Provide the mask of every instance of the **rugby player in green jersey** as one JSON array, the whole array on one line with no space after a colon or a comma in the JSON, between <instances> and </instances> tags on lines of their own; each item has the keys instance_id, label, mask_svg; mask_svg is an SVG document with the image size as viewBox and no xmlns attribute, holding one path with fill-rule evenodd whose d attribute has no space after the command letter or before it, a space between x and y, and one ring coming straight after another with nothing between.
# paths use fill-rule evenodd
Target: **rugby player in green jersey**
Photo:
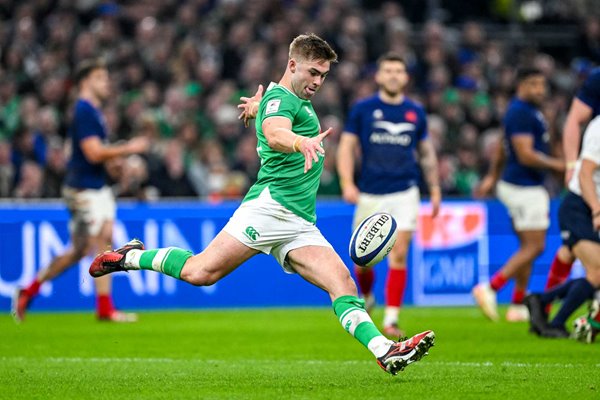
<instances>
[{"instance_id":1,"label":"rugby player in green jersey","mask_svg":"<svg viewBox=\"0 0 600 400\"><path fill-rule=\"evenodd\" d=\"M255 117L261 166L257 180L225 227L200 254L194 255L189 251L172 247L145 251L141 242L135 239L118 249L97 255L90 268L90 274L95 277L118 271L142 269L154 270L198 286L211 285L234 270L245 261L261 252L273 255L286 272L298 274L330 295L335 313L344 328L372 352L380 366L389 373L396 374L409 364L421 359L433 345L435 334L431 331L425 331L406 340L396 342L388 339L378 331L364 308L364 302L357 297L357 288L346 266L315 225L316 195L323 166L324 151L321 142L331 132L331 128L321 131L318 119L310 100L324 82L332 63L337 62L337 55L326 41L313 34L297 36L290 45L289 58L285 72L278 84L272 83L263 96L261 89L241 106L244 122Z\"/></svg>"}]
</instances>

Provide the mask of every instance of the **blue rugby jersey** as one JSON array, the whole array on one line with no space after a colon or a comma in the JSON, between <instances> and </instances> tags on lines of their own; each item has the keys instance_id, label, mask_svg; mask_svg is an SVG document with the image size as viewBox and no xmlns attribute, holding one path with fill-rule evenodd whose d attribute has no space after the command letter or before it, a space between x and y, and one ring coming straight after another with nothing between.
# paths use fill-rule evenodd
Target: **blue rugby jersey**
<instances>
[{"instance_id":1,"label":"blue rugby jersey","mask_svg":"<svg viewBox=\"0 0 600 400\"><path fill-rule=\"evenodd\" d=\"M343 131L358 136L362 149L362 163L358 185L361 192L373 194L386 194L405 190L418 184L420 173L415 154L418 142L427 138L427 126L426 115L422 107L406 97L401 104L389 104L382 101L378 94L358 102L352 108Z\"/></svg>"},{"instance_id":2,"label":"blue rugby jersey","mask_svg":"<svg viewBox=\"0 0 600 400\"><path fill-rule=\"evenodd\" d=\"M529 135L533 137L534 149L541 152L548 154L548 145L549 137L545 120L541 112L534 104L515 98L510 103L503 121L505 132L504 140L507 151L507 162L503 173L502 180L516 185L527 186L541 185L544 181L545 171L541 169L528 167L520 164L516 156L511 140L512 137L519 135Z\"/></svg>"},{"instance_id":3,"label":"blue rugby jersey","mask_svg":"<svg viewBox=\"0 0 600 400\"><path fill-rule=\"evenodd\" d=\"M71 187L85 189L98 189L106 184L106 172L102 163L94 164L89 162L85 157L81 148L81 141L89 137L96 136L102 141L105 141L107 137L106 129L101 111L86 100L80 99L76 102L73 120L69 132L69 136L72 142L72 153L68 165L68 169L64 184Z\"/></svg>"}]
</instances>

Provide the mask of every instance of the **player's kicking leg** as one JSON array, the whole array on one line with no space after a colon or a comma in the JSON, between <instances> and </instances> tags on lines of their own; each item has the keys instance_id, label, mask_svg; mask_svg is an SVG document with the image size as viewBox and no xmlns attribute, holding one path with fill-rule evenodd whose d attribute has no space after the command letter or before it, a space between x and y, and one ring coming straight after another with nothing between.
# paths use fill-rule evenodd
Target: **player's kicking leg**
<instances>
[{"instance_id":1,"label":"player's kicking leg","mask_svg":"<svg viewBox=\"0 0 600 400\"><path fill-rule=\"evenodd\" d=\"M356 287L347 269L334 251L330 248L315 246L307 246L290 251L292 263L295 270L307 280L329 292L333 302L334 311L345 329L374 354L379 365L389 373L396 374L408 365L421 359L434 344L435 334L429 330L404 341L396 342L388 339L378 331L364 308L364 302L357 297ZM191 252L176 248L153 250L140 250L140 241L131 241L119 249L100 254L94 260L90 268L90 274L96 277L119 271L142 269L154 270L196 285L210 285L230 272L243 262L259 252L244 245L225 232L221 232L201 254L192 257ZM302 263L295 262L294 254L300 260L306 260Z\"/></svg>"},{"instance_id":2,"label":"player's kicking leg","mask_svg":"<svg viewBox=\"0 0 600 400\"><path fill-rule=\"evenodd\" d=\"M355 284L343 262L331 247L311 245L290 250L287 259L295 271L305 279L328 292L333 302L334 311L344 329L362 344L369 349L376 358L378 365L387 372L394 375L401 371L408 365L420 360L434 344L435 334L431 331L426 331L403 341L393 341L384 336L376 327L364 307L364 301L358 298Z\"/></svg>"}]
</instances>

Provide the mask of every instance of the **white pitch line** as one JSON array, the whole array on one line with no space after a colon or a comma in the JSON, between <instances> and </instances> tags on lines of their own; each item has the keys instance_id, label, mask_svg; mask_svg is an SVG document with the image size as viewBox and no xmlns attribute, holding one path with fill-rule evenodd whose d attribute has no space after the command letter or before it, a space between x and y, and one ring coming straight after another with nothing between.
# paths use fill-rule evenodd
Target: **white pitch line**
<instances>
[{"instance_id":1,"label":"white pitch line","mask_svg":"<svg viewBox=\"0 0 600 400\"><path fill-rule=\"evenodd\" d=\"M0 361L13 362L42 361L60 363L153 363L158 364L165 363L178 363L180 362L205 364L228 363L232 360L214 359L189 359L167 358L119 357L48 357L42 358L30 357L0 357ZM560 363L526 363L506 361L500 362L493 362L489 361L479 362L443 361L433 361L425 360L427 365L431 365L472 368L508 367L519 368L580 368L590 367L590 364ZM333 360L286 360L290 362L301 364L317 365L326 364L346 365L367 364L371 364L373 361L363 360L347 360L343 361ZM245 359L244 362L253 363L281 363L283 360L269 359ZM593 365L593 367L600 368L600 363Z\"/></svg>"}]
</instances>

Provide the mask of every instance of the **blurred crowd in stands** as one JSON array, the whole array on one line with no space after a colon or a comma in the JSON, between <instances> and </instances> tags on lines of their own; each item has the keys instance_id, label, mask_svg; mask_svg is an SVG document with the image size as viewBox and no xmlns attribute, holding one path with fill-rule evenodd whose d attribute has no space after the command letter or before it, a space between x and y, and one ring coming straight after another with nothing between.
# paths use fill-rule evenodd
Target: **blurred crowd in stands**
<instances>
[{"instance_id":1,"label":"blurred crowd in stands","mask_svg":"<svg viewBox=\"0 0 600 400\"><path fill-rule=\"evenodd\" d=\"M69 152L68 127L74 99L73 70L80 60L99 55L109 62L113 88L111 99L103 110L112 142L142 134L152 139L152 151L144 156L131 156L106 166L118 196L150 200L167 197L237 198L243 195L256 176L259 165L254 127L246 128L237 120L239 96L252 95L259 84L278 80L287 60L288 45L295 35L313 31L331 42L340 58L313 102L324 127L332 126L336 131L326 142L327 157L320 194L338 196L340 192L335 166L335 149L350 104L376 91L372 77L377 57L388 49L404 55L412 78L409 95L421 102L428 112L429 131L438 152L440 174L444 195L469 196L485 170L501 134L501 118L512 95L514 71L518 65L535 65L544 71L549 81L549 97L543 108L555 152L560 153L561 127L572 96L592 66L600 63L600 20L592 14L594 3L583 0L544 1L544 10L553 9L552 23L566 28L553 31L549 39L528 36L527 29L535 28L535 14L515 15L499 6L515 1L490 1L484 13L453 22L438 9L430 8L445 2L328 0L147 0L111 2L89 0L57 1L46 0L0 1L0 198L34 198L59 197ZM552 47L552 41L574 31L563 48ZM554 194L560 190L560 176L548 183Z\"/></svg>"}]
</instances>

